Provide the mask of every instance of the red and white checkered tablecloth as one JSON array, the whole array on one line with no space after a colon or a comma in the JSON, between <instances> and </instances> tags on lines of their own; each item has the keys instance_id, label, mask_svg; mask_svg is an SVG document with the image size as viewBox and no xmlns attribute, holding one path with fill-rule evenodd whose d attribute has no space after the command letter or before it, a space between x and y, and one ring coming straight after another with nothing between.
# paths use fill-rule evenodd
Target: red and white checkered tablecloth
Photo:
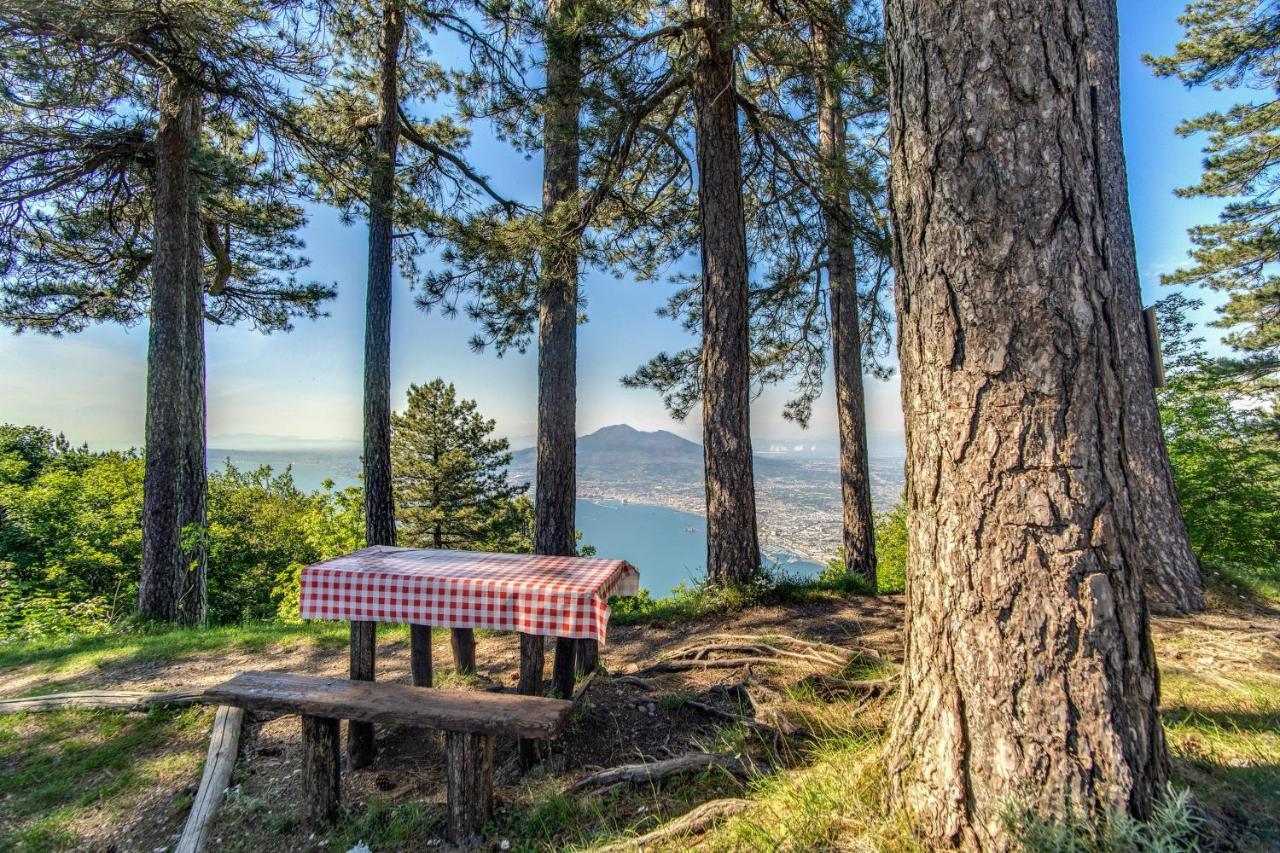
<instances>
[{"instance_id":1,"label":"red and white checkered tablecloth","mask_svg":"<svg viewBox=\"0 0 1280 853\"><path fill-rule=\"evenodd\" d=\"M635 595L638 589L639 572L625 561L613 559L489 553L373 546L302 569L299 610L302 618L407 623L454 628L486 628L568 638L592 638L604 643L610 610L606 600L613 595Z\"/></svg>"}]
</instances>

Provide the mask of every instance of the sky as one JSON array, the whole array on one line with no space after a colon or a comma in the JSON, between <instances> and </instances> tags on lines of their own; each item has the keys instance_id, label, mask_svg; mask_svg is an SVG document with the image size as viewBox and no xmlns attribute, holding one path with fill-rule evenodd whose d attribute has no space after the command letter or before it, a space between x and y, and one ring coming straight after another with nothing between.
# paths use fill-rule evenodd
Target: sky
<instances>
[{"instance_id":1,"label":"sky","mask_svg":"<svg viewBox=\"0 0 1280 853\"><path fill-rule=\"evenodd\" d=\"M360 430L366 232L363 225L344 226L332 210L313 206L304 233L313 278L337 284L339 294L322 320L299 322L292 333L265 336L246 328L208 328L208 423L211 447L245 449L311 442L356 443ZM1144 304L1165 295L1158 278L1186 262L1187 227L1216 218L1219 203L1173 196L1174 189L1194 182L1200 173L1201 140L1177 138L1172 129L1183 119L1232 102L1230 94L1185 89L1179 81L1156 79L1141 61L1142 54L1168 52L1182 32L1175 21L1184 4L1178 0L1120 0L1121 102L1131 202ZM103 326L59 338L0 331L0 423L39 424L98 449L140 446L143 433L146 324L131 327ZM578 329L578 430L581 435L618 422L648 430L667 429L698 441L701 428L695 413L683 423L670 419L654 391L622 388L618 379L659 351L686 347L690 340L675 322L654 315L672 288L666 283L640 283L590 271L583 280L588 322ZM465 318L452 319L419 311L405 282L396 279L393 318L393 401L402 406L408 385L443 376L498 423L497 430L518 447L531 445L536 425L536 354L473 354L467 343L474 330ZM830 392L817 402L811 427L804 431L780 417L786 389L767 390L752 406L752 430L757 447L829 441L835 432L835 412ZM541 159L527 160L478 131L469 157L507 194L531 201L540 197ZM866 393L871 452L892 452L901 442L902 421L898 382L867 378ZM1208 296L1199 320L1211 321L1213 298ZM1208 328L1204 334L1214 346L1222 331Z\"/></svg>"}]
</instances>

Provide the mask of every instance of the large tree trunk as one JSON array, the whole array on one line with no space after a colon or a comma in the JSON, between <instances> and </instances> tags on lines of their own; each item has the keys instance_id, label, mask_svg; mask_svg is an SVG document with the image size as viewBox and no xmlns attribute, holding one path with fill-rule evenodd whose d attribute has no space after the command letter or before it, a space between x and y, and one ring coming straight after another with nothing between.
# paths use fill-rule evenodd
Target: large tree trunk
<instances>
[{"instance_id":1,"label":"large tree trunk","mask_svg":"<svg viewBox=\"0 0 1280 853\"><path fill-rule=\"evenodd\" d=\"M1115 62L1094 62L1082 6L1060 0L1029 2L890 0L886 5L891 102L893 204L903 401L907 420L907 487L910 533L905 664L889 749L891 793L933 845L1002 848L1011 846L1000 813L1011 805L1099 820L1112 808L1147 817L1168 776L1168 758L1157 712L1158 682L1141 582L1148 559L1137 505L1152 484L1132 462L1133 454L1158 454L1159 432L1139 429L1127 388L1132 279L1108 260L1117 249L1117 213L1103 185L1114 176L1118 147L1106 145L1110 119L1098 102L1116 93ZM1108 0L1085 0L1093 16Z\"/></svg>"},{"instance_id":2,"label":"large tree trunk","mask_svg":"<svg viewBox=\"0 0 1280 853\"><path fill-rule=\"evenodd\" d=\"M392 251L396 160L399 135L398 54L405 27L403 11L394 0L388 0L384 7L380 46L379 113L369 191L369 229L365 343L363 427L363 464L366 517L366 540L368 545L394 545L396 536L391 475L390 430L391 321L393 264Z\"/></svg>"},{"instance_id":3,"label":"large tree trunk","mask_svg":"<svg viewBox=\"0 0 1280 853\"><path fill-rule=\"evenodd\" d=\"M189 87L170 79L159 85L155 156L154 249L148 353L144 488L142 523L142 559L139 589L139 615L144 620L177 622L187 569L182 542L187 463L184 445L189 402L185 353L190 282L188 213L191 201L191 150L195 139L197 99Z\"/></svg>"},{"instance_id":4,"label":"large tree trunk","mask_svg":"<svg viewBox=\"0 0 1280 853\"><path fill-rule=\"evenodd\" d=\"M581 49L576 37L563 26L574 17L574 0L550 0L546 38L547 70L547 98L544 136L543 216L560 227L558 235L541 248L541 277L539 290L538 413L535 550L540 554L567 555L575 554L576 446L576 338L578 283L578 250L576 200L579 184L579 132Z\"/></svg>"},{"instance_id":5,"label":"large tree trunk","mask_svg":"<svg viewBox=\"0 0 1280 853\"><path fill-rule=\"evenodd\" d=\"M1096 2L1087 6L1088 61L1095 87L1089 92L1097 126L1101 202L1110 237L1104 247L1104 260L1115 283L1113 320L1123 355L1121 365L1124 400L1124 444L1130 469L1136 476L1132 495L1146 563L1144 587L1151 610L1164 614L1197 612L1205 608L1203 579L1185 527L1161 430L1141 309L1141 297L1130 214L1119 107L1118 34L1115 3Z\"/></svg>"},{"instance_id":6,"label":"large tree trunk","mask_svg":"<svg viewBox=\"0 0 1280 853\"><path fill-rule=\"evenodd\" d=\"M823 161L822 211L826 231L834 369L840 446L840 473L843 511L842 550L847 572L865 580L874 591L876 583L876 562L865 417L856 266L846 148L846 123L832 47L833 34L830 21L814 20L811 30L818 70L816 78L820 151Z\"/></svg>"},{"instance_id":7,"label":"large tree trunk","mask_svg":"<svg viewBox=\"0 0 1280 853\"><path fill-rule=\"evenodd\" d=\"M538 420L535 518L535 551L540 554L569 555L576 553L576 337L578 286L577 196L579 185L579 140L581 65L581 44L572 29L576 0L549 0L546 25L547 90L544 137L543 216L555 226L556 237L541 247L541 278L539 287ZM575 643L561 639L556 645L558 669L568 668L571 692Z\"/></svg>"},{"instance_id":8,"label":"large tree trunk","mask_svg":"<svg viewBox=\"0 0 1280 853\"><path fill-rule=\"evenodd\" d=\"M759 555L749 417L750 401L747 262L734 63L731 0L690 0L690 18L701 19L693 78L702 266L702 334L701 377L707 522L707 573L712 584L733 584L746 579L759 567Z\"/></svg>"},{"instance_id":9,"label":"large tree trunk","mask_svg":"<svg viewBox=\"0 0 1280 853\"><path fill-rule=\"evenodd\" d=\"M203 534L207 524L207 466L206 375L204 297L203 225L198 177L193 174L191 178L189 204L187 215L187 265L184 340L184 371L183 388L187 396L182 412L183 468L182 500L179 523L185 529L189 527L202 532L191 539L183 553L183 567L178 606L178 620L184 624L202 626L207 621L207 547ZM193 110L194 133L198 135L202 117L198 100Z\"/></svg>"}]
</instances>

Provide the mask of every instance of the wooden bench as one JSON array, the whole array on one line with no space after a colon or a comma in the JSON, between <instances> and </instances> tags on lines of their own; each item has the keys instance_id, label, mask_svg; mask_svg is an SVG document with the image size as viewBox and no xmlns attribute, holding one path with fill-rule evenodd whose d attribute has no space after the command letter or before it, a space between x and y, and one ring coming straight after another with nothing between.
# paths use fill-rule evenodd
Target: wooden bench
<instances>
[{"instance_id":1,"label":"wooden bench","mask_svg":"<svg viewBox=\"0 0 1280 853\"><path fill-rule=\"evenodd\" d=\"M497 734L529 739L550 739L563 729L573 706L569 701L529 696L419 687L276 672L245 672L204 692L205 703L236 706L249 710L301 715L304 746L303 771L303 822L312 829L336 817L340 798L339 754L339 720L386 723L443 730L446 734L448 832L451 842L462 845L474 840L492 812L493 750Z\"/></svg>"}]
</instances>

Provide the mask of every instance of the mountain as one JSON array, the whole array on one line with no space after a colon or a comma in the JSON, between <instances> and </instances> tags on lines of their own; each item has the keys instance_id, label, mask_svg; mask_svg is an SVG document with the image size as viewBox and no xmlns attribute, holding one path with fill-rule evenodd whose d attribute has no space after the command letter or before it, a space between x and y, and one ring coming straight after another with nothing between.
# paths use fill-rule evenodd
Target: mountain
<instances>
[{"instance_id":1,"label":"mountain","mask_svg":"<svg viewBox=\"0 0 1280 853\"><path fill-rule=\"evenodd\" d=\"M670 478L696 482L701 480L703 459L701 445L664 430L645 432L623 423L603 428L591 434L579 437L577 443L577 465L579 478L588 481L626 482L636 476ZM511 469L518 477L531 476L535 465L536 448L527 448L514 452Z\"/></svg>"}]
</instances>

